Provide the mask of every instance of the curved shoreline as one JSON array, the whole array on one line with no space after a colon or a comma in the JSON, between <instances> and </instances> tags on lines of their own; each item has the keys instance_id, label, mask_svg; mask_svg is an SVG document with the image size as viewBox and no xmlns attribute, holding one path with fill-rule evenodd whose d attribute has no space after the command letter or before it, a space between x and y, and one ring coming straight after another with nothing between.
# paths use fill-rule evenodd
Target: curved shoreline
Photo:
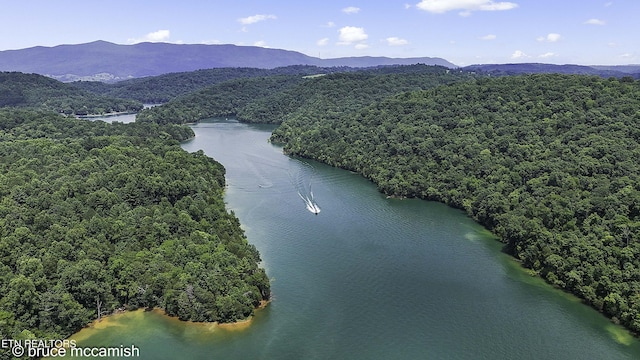
<instances>
[{"instance_id":1,"label":"curved shoreline","mask_svg":"<svg viewBox=\"0 0 640 360\"><path fill-rule=\"evenodd\" d=\"M146 313L153 313L163 317L166 320L189 326L195 326L207 331L214 331L218 329L222 329L232 331L239 331L247 329L253 321L255 314L245 319L230 323L208 322L201 322L180 320L178 317L167 315L162 308L156 308L150 309L141 308L134 310L128 310L116 312L102 317L93 321L67 338L79 342L87 340L106 328L126 326L117 321L125 317L130 317L135 318L143 316ZM255 310L258 311L266 308L271 301L265 301L263 300Z\"/></svg>"}]
</instances>

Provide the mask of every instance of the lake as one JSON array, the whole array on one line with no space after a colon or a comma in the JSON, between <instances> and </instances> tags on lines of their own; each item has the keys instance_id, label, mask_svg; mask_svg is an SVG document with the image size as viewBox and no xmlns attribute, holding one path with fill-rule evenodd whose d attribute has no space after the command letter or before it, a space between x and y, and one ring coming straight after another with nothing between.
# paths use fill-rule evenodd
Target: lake
<instances>
[{"instance_id":1,"label":"lake","mask_svg":"<svg viewBox=\"0 0 640 360\"><path fill-rule=\"evenodd\" d=\"M250 323L229 327L184 323L155 312L131 312L104 320L97 328L84 330L74 336L80 346L114 346L135 344L145 359L640 359L640 342L576 299L546 285L542 280L530 276L511 258L501 252L501 245L492 235L461 212L438 203L415 200L390 199L379 193L374 185L356 174L310 161L284 156L280 147L267 143L274 126L242 124L231 120L213 119L192 126L197 136L182 146L191 153L200 149L223 164L227 170L226 202L239 218L250 242L257 246L272 284L273 301L264 309L258 311Z\"/></svg>"}]
</instances>

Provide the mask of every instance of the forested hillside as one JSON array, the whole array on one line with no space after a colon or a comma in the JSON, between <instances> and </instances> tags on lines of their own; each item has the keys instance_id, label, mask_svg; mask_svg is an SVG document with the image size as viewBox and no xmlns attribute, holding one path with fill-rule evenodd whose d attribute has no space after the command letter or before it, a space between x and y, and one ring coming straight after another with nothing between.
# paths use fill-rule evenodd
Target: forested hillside
<instances>
[{"instance_id":1,"label":"forested hillside","mask_svg":"<svg viewBox=\"0 0 640 360\"><path fill-rule=\"evenodd\" d=\"M236 114L244 107L257 99L266 97L273 93L278 93L306 80L301 76L270 76L256 78L232 80L180 97L163 105L146 109L137 114L136 121L143 122L151 122L163 124L184 124L215 116L228 116Z\"/></svg>"},{"instance_id":2,"label":"forested hillside","mask_svg":"<svg viewBox=\"0 0 640 360\"><path fill-rule=\"evenodd\" d=\"M169 314L186 320L230 322L246 318L261 301L270 298L270 286L264 270L258 267L259 253L247 241L236 217L226 211L223 199L224 167L199 152L190 154L181 149L178 141L194 136L189 128L175 125L137 124L109 124L69 118L50 113L19 110L0 110L0 337L20 340L32 337L62 339L99 316L119 308L161 307Z\"/></svg>"},{"instance_id":3,"label":"forested hillside","mask_svg":"<svg viewBox=\"0 0 640 360\"><path fill-rule=\"evenodd\" d=\"M109 84L100 82L92 82L82 81L69 83L69 85L101 95L104 95L126 99L134 99L146 103L165 103L179 96L184 95L231 80L238 79L282 75L298 75L302 76L340 71L354 71L354 69L346 68L321 68L314 66L289 66L272 69L244 68L219 68L167 74L151 77L132 79Z\"/></svg>"},{"instance_id":4,"label":"forested hillside","mask_svg":"<svg viewBox=\"0 0 640 360\"><path fill-rule=\"evenodd\" d=\"M629 77L619 79L572 75L528 75L500 78L483 78L428 90L400 94L355 112L346 113L301 109L274 132L272 140L285 143L286 153L320 160L328 164L359 172L376 183L383 193L399 197L416 197L443 202L461 209L499 236L508 251L534 273L543 277L552 284L575 294L597 309L636 332L640 332L640 133L640 83Z\"/></svg>"},{"instance_id":5,"label":"forested hillside","mask_svg":"<svg viewBox=\"0 0 640 360\"><path fill-rule=\"evenodd\" d=\"M612 77L621 78L627 76L631 76L636 78L640 77L636 67L630 66L590 66L566 64L562 65L538 63L515 63L511 64L494 64L472 65L462 68L467 71L475 71L494 76L503 76L529 74L563 74L586 75L594 75L607 78Z\"/></svg>"},{"instance_id":6,"label":"forested hillside","mask_svg":"<svg viewBox=\"0 0 640 360\"><path fill-rule=\"evenodd\" d=\"M41 75L12 72L0 72L0 107L18 107L52 111L69 115L87 115L117 112L136 112L142 109L142 103L137 101L99 95L73 87L69 85Z\"/></svg>"},{"instance_id":7,"label":"forested hillside","mask_svg":"<svg viewBox=\"0 0 640 360\"><path fill-rule=\"evenodd\" d=\"M152 121L162 123L180 123L193 122L210 117L235 115L241 121L267 123L280 123L286 118L292 117L299 112L325 112L336 115L361 108L385 97L405 91L425 89L444 84L469 79L471 75L437 66L412 65L410 66L394 66L345 71L340 73L314 72L310 77L300 74L231 80L176 99L162 106L146 109L137 116L140 121Z\"/></svg>"},{"instance_id":8,"label":"forested hillside","mask_svg":"<svg viewBox=\"0 0 640 360\"><path fill-rule=\"evenodd\" d=\"M238 113L238 118L243 121L254 122L283 122L280 131L286 132L286 128L292 126L296 127L314 119L319 115L331 119L336 119L359 110L373 103L402 92L428 89L443 85L472 79L473 75L462 72L453 72L443 67L420 65L371 69L358 72L334 74L312 79L305 83L281 93L257 100L249 104Z\"/></svg>"}]
</instances>

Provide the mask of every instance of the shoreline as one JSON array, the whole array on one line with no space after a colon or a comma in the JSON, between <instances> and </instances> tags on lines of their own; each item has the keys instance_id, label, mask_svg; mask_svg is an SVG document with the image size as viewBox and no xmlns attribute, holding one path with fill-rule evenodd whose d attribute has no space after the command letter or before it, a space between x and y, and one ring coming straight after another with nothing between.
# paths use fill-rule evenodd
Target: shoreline
<instances>
[{"instance_id":1,"label":"shoreline","mask_svg":"<svg viewBox=\"0 0 640 360\"><path fill-rule=\"evenodd\" d=\"M78 115L74 115L76 118L83 119L99 118L106 117L113 117L117 116L126 115L137 114L137 112L133 111L126 111L122 112L114 112L102 114L98 114Z\"/></svg>"},{"instance_id":2,"label":"shoreline","mask_svg":"<svg viewBox=\"0 0 640 360\"><path fill-rule=\"evenodd\" d=\"M545 285L557 290L564 294L575 298L583 305L595 311L608 320L611 326L608 331L616 341L622 344L627 344L631 342L627 334L635 339L640 340L640 333L622 324L616 319L605 314L603 310L596 307L588 302L577 293L552 283L534 270L525 266L521 260L509 252L500 251L508 256L524 270L529 276L542 280ZM354 173L374 184L378 189L377 191L388 199L404 200L411 199L415 199L423 201L430 201L443 204L450 208L460 210L469 218L493 235L495 241L505 246L505 243L486 224L473 217L464 207L458 207L453 204L447 202L443 199L431 199L427 197L397 195L386 192L378 187L379 185L376 181L366 176L360 171L354 171L345 166L340 166L332 165L315 156L304 155L288 151L283 147L283 153L288 156L302 158L318 162L322 164Z\"/></svg>"},{"instance_id":3,"label":"shoreline","mask_svg":"<svg viewBox=\"0 0 640 360\"><path fill-rule=\"evenodd\" d=\"M99 319L94 320L66 338L78 342L85 341L104 329L111 327L125 327L126 325L117 322L123 317L139 317L148 312L156 314L171 322L179 323L180 325L193 326L209 331L213 331L220 329L231 331L239 331L247 329L253 321L255 314L245 319L230 323L208 322L199 322L188 320L180 320L178 317L167 315L163 309L157 307L152 309L140 308L133 310L114 311L113 313L103 316ZM263 300L255 310L258 311L265 309L272 300Z\"/></svg>"}]
</instances>

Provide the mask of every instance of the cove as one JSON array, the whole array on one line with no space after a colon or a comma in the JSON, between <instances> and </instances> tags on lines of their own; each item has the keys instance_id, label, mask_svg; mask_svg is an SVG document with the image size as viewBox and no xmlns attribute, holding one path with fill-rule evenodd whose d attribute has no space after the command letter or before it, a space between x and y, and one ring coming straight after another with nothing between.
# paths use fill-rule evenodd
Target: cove
<instances>
[{"instance_id":1,"label":"cove","mask_svg":"<svg viewBox=\"0 0 640 360\"><path fill-rule=\"evenodd\" d=\"M211 119L192 126L197 137L183 144L185 151L201 150L223 164L227 170L226 202L239 218L250 242L257 246L272 284L273 301L264 309L259 310L248 325L228 328L181 322L154 312L129 312L107 320L95 329L85 329L74 336L82 347L136 345L144 359L523 359L640 359L640 343L598 313L571 297L526 274L514 260L501 252L501 244L489 233L459 211L441 204L417 200L388 199L377 191L374 185L356 174L310 161L284 156L280 147L267 143L273 126L244 124L229 120ZM317 215L308 210L301 196L310 195L322 211Z\"/></svg>"}]
</instances>

